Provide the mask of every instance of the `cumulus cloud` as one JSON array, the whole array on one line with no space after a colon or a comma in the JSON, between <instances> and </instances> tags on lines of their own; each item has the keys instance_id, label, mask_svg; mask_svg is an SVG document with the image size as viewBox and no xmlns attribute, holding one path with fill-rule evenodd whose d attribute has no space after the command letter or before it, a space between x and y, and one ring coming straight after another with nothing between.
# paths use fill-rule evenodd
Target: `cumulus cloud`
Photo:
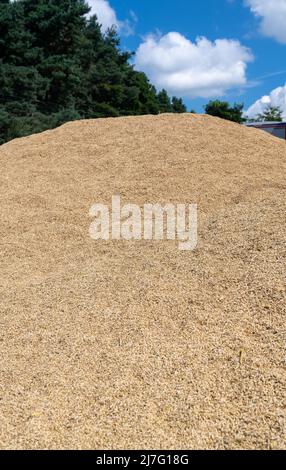
<instances>
[{"instance_id":1,"label":"cumulus cloud","mask_svg":"<svg viewBox=\"0 0 286 470\"><path fill-rule=\"evenodd\" d=\"M171 93L176 93L182 96L207 98L224 95L228 90L237 87L242 87L247 84L246 71L247 63L253 59L251 52L238 41L225 39L218 39L212 42L204 37L197 38L195 42L189 40L178 32L171 32L162 36L149 35L139 47L136 52L135 59L136 68L145 72L153 83L159 88L165 88Z\"/></svg>"},{"instance_id":2,"label":"cumulus cloud","mask_svg":"<svg viewBox=\"0 0 286 470\"><path fill-rule=\"evenodd\" d=\"M107 0L88 0L88 2L91 8L91 13L90 11L89 15L96 15L100 24L101 24L104 31L113 26L119 27L119 22L117 18L116 13Z\"/></svg>"},{"instance_id":3,"label":"cumulus cloud","mask_svg":"<svg viewBox=\"0 0 286 470\"><path fill-rule=\"evenodd\" d=\"M277 89L272 90L270 94L264 96L258 100L246 110L245 115L251 118L255 118L259 114L263 114L269 104L271 106L280 107L283 113L283 119L286 119L286 83L284 86L276 88Z\"/></svg>"},{"instance_id":4,"label":"cumulus cloud","mask_svg":"<svg viewBox=\"0 0 286 470\"><path fill-rule=\"evenodd\" d=\"M246 5L249 6L253 14L257 17L261 19L261 23L260 28L261 32L266 36L275 38L278 41L282 43L286 43L286 30L285 26L286 22L286 0L245 0Z\"/></svg>"},{"instance_id":5,"label":"cumulus cloud","mask_svg":"<svg viewBox=\"0 0 286 470\"><path fill-rule=\"evenodd\" d=\"M89 15L97 15L98 21L102 26L103 32L106 32L108 28L114 27L124 35L128 36L134 33L134 25L137 19L134 12L130 12L131 20L127 19L121 22L117 17L115 10L111 6L108 0L88 0L88 3L91 8Z\"/></svg>"}]
</instances>

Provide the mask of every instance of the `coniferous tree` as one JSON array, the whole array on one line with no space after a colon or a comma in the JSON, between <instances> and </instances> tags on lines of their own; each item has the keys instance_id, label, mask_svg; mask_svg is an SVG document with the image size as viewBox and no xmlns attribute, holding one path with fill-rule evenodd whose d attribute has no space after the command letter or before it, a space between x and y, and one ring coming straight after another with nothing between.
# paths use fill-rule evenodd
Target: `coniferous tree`
<instances>
[{"instance_id":1,"label":"coniferous tree","mask_svg":"<svg viewBox=\"0 0 286 470\"><path fill-rule=\"evenodd\" d=\"M157 98L159 106L159 112L162 113L169 113L173 112L173 109L171 101L165 89L162 89L158 94Z\"/></svg>"},{"instance_id":2,"label":"coniferous tree","mask_svg":"<svg viewBox=\"0 0 286 470\"><path fill-rule=\"evenodd\" d=\"M187 111L187 109L184 103L183 102L182 98L173 97L172 100L172 104L173 112L176 113L186 113Z\"/></svg>"},{"instance_id":3,"label":"coniferous tree","mask_svg":"<svg viewBox=\"0 0 286 470\"><path fill-rule=\"evenodd\" d=\"M184 106L182 101L175 98L171 101L165 89L158 94L144 73L136 71L130 62L132 54L120 50L119 38L112 28L104 35L95 15L87 20L87 14L90 9L85 0L1 0L0 5L0 143L19 137L54 127L64 122L75 119L127 115L156 114L163 112L183 112Z\"/></svg>"}]
</instances>

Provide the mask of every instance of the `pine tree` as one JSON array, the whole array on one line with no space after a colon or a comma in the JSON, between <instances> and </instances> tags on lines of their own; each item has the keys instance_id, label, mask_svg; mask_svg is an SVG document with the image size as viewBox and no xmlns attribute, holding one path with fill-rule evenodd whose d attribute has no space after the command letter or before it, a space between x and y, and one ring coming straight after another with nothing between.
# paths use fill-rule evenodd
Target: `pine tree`
<instances>
[{"instance_id":1,"label":"pine tree","mask_svg":"<svg viewBox=\"0 0 286 470\"><path fill-rule=\"evenodd\" d=\"M172 104L173 112L176 113L186 113L187 111L187 109L184 103L183 102L182 98L178 98L174 96L172 99Z\"/></svg>"},{"instance_id":2,"label":"pine tree","mask_svg":"<svg viewBox=\"0 0 286 470\"><path fill-rule=\"evenodd\" d=\"M19 0L15 1L2 0L0 4L0 143L22 136L54 127L64 122L75 119L127 115L154 114L161 112L183 112L184 106L181 100L173 98L172 104L165 89L158 94L144 73L135 71L130 62L132 54L120 51L120 42L115 30L111 29L104 35L95 15L87 20L89 8L85 0Z\"/></svg>"},{"instance_id":3,"label":"pine tree","mask_svg":"<svg viewBox=\"0 0 286 470\"><path fill-rule=\"evenodd\" d=\"M162 113L172 113L173 111L173 109L171 101L165 89L163 89L158 93L157 98L159 106L159 112Z\"/></svg>"},{"instance_id":4,"label":"pine tree","mask_svg":"<svg viewBox=\"0 0 286 470\"><path fill-rule=\"evenodd\" d=\"M39 60L38 51L32 49L32 35L26 28L25 23L24 6L23 2L9 2L5 1L0 3L0 116L0 143L12 138L28 134L34 130L34 124L31 125L32 116L36 113L38 101L44 96L46 90L47 84L45 80L39 73L33 63L36 59Z\"/></svg>"}]
</instances>

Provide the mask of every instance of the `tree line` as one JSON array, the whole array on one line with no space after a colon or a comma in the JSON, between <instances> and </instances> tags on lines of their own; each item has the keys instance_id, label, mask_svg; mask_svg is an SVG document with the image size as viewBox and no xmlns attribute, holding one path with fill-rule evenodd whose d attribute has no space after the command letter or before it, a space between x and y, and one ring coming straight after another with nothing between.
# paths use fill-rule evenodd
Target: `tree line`
<instances>
[{"instance_id":1,"label":"tree line","mask_svg":"<svg viewBox=\"0 0 286 470\"><path fill-rule=\"evenodd\" d=\"M120 43L116 30L111 28L104 35L95 15L87 18L90 9L85 0L0 0L0 144L15 138L49 129L71 120L132 115L168 113L185 113L187 109L182 99L175 97L170 98L166 90L157 91L144 73L135 70L131 60L133 53L120 50ZM246 120L243 113L243 104L235 104L231 106L228 102L215 100L208 103L205 107L205 112L211 115L241 123ZM257 120L282 120L282 111L278 108L268 107L264 114L257 116Z\"/></svg>"},{"instance_id":2,"label":"tree line","mask_svg":"<svg viewBox=\"0 0 286 470\"><path fill-rule=\"evenodd\" d=\"M157 92L144 73L136 71L130 62L132 54L121 50L118 36L115 30L111 29L104 35L95 16L87 18L90 9L85 0L19 0L15 2L3 0L0 3L0 143L55 127L67 121L86 118L111 117L130 115L155 114L170 112L179 113L186 112L186 107L181 98L170 98L165 90Z\"/></svg>"},{"instance_id":3,"label":"tree line","mask_svg":"<svg viewBox=\"0 0 286 470\"><path fill-rule=\"evenodd\" d=\"M255 118L249 118L243 114L244 104L240 103L236 103L232 106L226 101L214 100L216 101L210 101L205 107L205 112L210 115L218 117L239 123L250 122L270 122L268 121L282 122L283 118L282 119L283 112L279 107L268 105L265 109L263 113L259 113Z\"/></svg>"}]
</instances>

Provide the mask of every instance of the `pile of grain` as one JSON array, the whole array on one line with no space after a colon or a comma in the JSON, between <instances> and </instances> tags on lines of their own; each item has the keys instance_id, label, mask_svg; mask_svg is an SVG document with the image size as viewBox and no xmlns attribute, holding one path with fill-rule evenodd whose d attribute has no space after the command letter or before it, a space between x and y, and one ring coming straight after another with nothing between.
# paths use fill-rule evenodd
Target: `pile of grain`
<instances>
[{"instance_id":1,"label":"pile of grain","mask_svg":"<svg viewBox=\"0 0 286 470\"><path fill-rule=\"evenodd\" d=\"M194 449L201 448L285 448L285 380L286 376L285 347L285 272L286 144L263 132L205 116L187 115L163 115L73 122L52 131L13 141L0 148L0 313L0 448L140 448ZM194 252L179 252L176 241L93 241L89 236L89 208L95 202L110 204L113 194L120 194L123 202L141 204L154 202L199 203L199 246Z\"/></svg>"}]
</instances>

